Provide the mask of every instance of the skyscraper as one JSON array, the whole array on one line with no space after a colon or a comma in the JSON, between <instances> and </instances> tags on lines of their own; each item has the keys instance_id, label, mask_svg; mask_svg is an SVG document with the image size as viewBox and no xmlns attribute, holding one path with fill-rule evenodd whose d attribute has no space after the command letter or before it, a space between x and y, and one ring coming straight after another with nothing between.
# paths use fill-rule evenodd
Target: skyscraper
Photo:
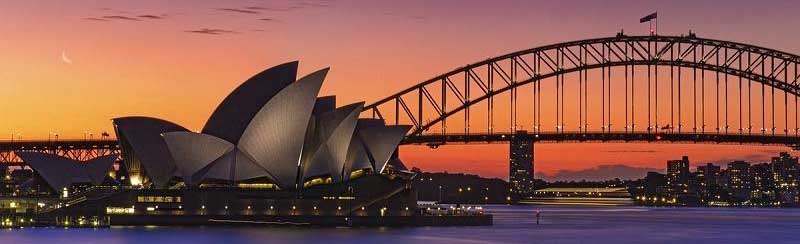
<instances>
[{"instance_id":1,"label":"skyscraper","mask_svg":"<svg viewBox=\"0 0 800 244\"><path fill-rule=\"evenodd\" d=\"M728 190L731 195L733 201L741 203L745 202L750 200L750 196L752 187L752 177L750 171L750 164L746 162L742 161L736 161L728 163L727 169L728 173Z\"/></svg>"},{"instance_id":2,"label":"skyscraper","mask_svg":"<svg viewBox=\"0 0 800 244\"><path fill-rule=\"evenodd\" d=\"M510 173L509 175L510 191L516 197L525 197L530 196L534 189L533 181L534 177L534 171L533 154L534 152L533 141L525 140L518 136L510 142L510 148L509 166ZM518 131L518 134L525 134L525 131Z\"/></svg>"},{"instance_id":3,"label":"skyscraper","mask_svg":"<svg viewBox=\"0 0 800 244\"><path fill-rule=\"evenodd\" d=\"M684 156L679 160L669 160L667 163L667 176L666 174L668 189L668 195L674 198L684 197L688 192L689 179L690 177L688 156Z\"/></svg>"},{"instance_id":4,"label":"skyscraper","mask_svg":"<svg viewBox=\"0 0 800 244\"><path fill-rule=\"evenodd\" d=\"M708 201L715 198L714 194L717 190L719 186L718 183L721 171L720 167L709 163L706 165L697 167L697 176L699 185L699 189L698 195L700 199L704 201Z\"/></svg>"},{"instance_id":5,"label":"skyscraper","mask_svg":"<svg viewBox=\"0 0 800 244\"><path fill-rule=\"evenodd\" d=\"M751 201L755 204L772 204L776 194L775 183L773 176L772 169L771 170L772 164L762 163L760 164L755 164L750 167L750 172L752 176L752 182Z\"/></svg>"},{"instance_id":6,"label":"skyscraper","mask_svg":"<svg viewBox=\"0 0 800 244\"><path fill-rule=\"evenodd\" d=\"M789 153L781 152L779 156L772 158L772 169L773 177L778 193L778 200L786 204L794 205L800 202L799 196L800 194L800 165L798 165L798 157L792 157Z\"/></svg>"}]
</instances>

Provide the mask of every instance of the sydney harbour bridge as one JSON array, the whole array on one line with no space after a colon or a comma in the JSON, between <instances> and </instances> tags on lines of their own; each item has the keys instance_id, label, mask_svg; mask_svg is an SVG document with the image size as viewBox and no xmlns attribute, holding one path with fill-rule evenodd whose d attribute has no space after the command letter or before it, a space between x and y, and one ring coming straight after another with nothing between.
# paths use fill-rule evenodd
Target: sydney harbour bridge
<instances>
[{"instance_id":1,"label":"sydney harbour bridge","mask_svg":"<svg viewBox=\"0 0 800 244\"><path fill-rule=\"evenodd\" d=\"M727 144L778 145L800 150L800 127L798 123L798 97L800 93L800 56L768 48L735 42L702 38L692 34L677 36L629 36L619 33L613 37L580 40L542 46L506 54L463 66L427 80L366 106L361 117L381 119L390 125L414 125L403 143L428 145L433 148L449 144L476 143L519 143L528 144L552 142L708 143ZM23 164L13 151L42 151L82 160L117 152L119 147L114 140L45 141L0 141L0 164Z\"/></svg>"}]
</instances>

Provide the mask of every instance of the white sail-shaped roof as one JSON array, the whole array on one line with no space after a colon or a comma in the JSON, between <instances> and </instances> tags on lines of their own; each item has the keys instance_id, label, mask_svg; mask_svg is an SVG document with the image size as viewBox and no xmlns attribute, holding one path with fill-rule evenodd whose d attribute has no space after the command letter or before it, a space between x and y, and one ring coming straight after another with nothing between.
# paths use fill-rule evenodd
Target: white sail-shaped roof
<instances>
[{"instance_id":1,"label":"white sail-shaped roof","mask_svg":"<svg viewBox=\"0 0 800 244\"><path fill-rule=\"evenodd\" d=\"M16 152L15 154L18 156L47 182L54 190L59 191L64 188L69 187L73 182L73 174L81 174L75 168L73 164L75 163L73 160L52 154L47 154L35 152Z\"/></svg>"},{"instance_id":2,"label":"white sail-shaped roof","mask_svg":"<svg viewBox=\"0 0 800 244\"><path fill-rule=\"evenodd\" d=\"M234 150L225 154L222 156L216 159L208 165L196 173L196 175L203 175L202 179L209 179L230 180L234 180L235 178L232 174L232 167L234 156L237 150L234 147Z\"/></svg>"},{"instance_id":3,"label":"white sail-shaped roof","mask_svg":"<svg viewBox=\"0 0 800 244\"><path fill-rule=\"evenodd\" d=\"M275 178L276 184L283 189L293 189L296 185L297 170L299 166L309 120L318 93L329 69L327 68L308 75L284 88L262 107L247 127L237 145L259 165Z\"/></svg>"},{"instance_id":4,"label":"white sail-shaped roof","mask_svg":"<svg viewBox=\"0 0 800 244\"><path fill-rule=\"evenodd\" d=\"M246 128L256 114L270 99L287 86L296 80L298 62L294 61L272 67L261 72L250 78L240 85L234 90L222 101L209 118L201 133L212 135L233 143L237 142L240 139Z\"/></svg>"},{"instance_id":5,"label":"white sail-shaped roof","mask_svg":"<svg viewBox=\"0 0 800 244\"><path fill-rule=\"evenodd\" d=\"M364 128L361 132L361 136L368 149L375 161L374 169L376 173L381 173L397 147L411 127L406 125L392 125L392 126Z\"/></svg>"},{"instance_id":6,"label":"white sail-shaped roof","mask_svg":"<svg viewBox=\"0 0 800 244\"><path fill-rule=\"evenodd\" d=\"M411 126L386 126L376 121L361 119L355 133L351 140L348 150L346 162L344 166L345 172L349 172L361 169L370 169L378 173L382 172L391 156ZM349 174L345 174L344 180L349 180Z\"/></svg>"},{"instance_id":7,"label":"white sail-shaped roof","mask_svg":"<svg viewBox=\"0 0 800 244\"><path fill-rule=\"evenodd\" d=\"M266 177L273 181L275 180L270 174L253 160L251 156L240 150L234 148L234 150L217 159L204 169L202 169L200 174L205 178L217 179L233 181L239 181L252 179Z\"/></svg>"},{"instance_id":8,"label":"white sail-shaped roof","mask_svg":"<svg viewBox=\"0 0 800 244\"><path fill-rule=\"evenodd\" d=\"M317 97L315 103L314 108L312 112L313 115L318 115L332 111L336 109L336 96L325 96L321 97Z\"/></svg>"},{"instance_id":9,"label":"white sail-shaped roof","mask_svg":"<svg viewBox=\"0 0 800 244\"><path fill-rule=\"evenodd\" d=\"M162 134L165 141L180 173L187 185L192 185L198 183L202 179L202 175L195 175L201 170L227 153L231 152L234 148L233 144L217 137L204 134L189 132L171 132Z\"/></svg>"},{"instance_id":10,"label":"white sail-shaped roof","mask_svg":"<svg viewBox=\"0 0 800 244\"><path fill-rule=\"evenodd\" d=\"M146 117L125 117L113 119L118 139L122 145L131 145L132 152L125 152L125 147L123 146L123 154L128 154L124 160L138 160L144 168L148 176L156 187L165 187L169 181L176 173L176 167L168 148L160 134L165 133L179 131L188 131L187 129L171 122L159 119ZM126 162L127 165L133 162Z\"/></svg>"},{"instance_id":11,"label":"white sail-shaped roof","mask_svg":"<svg viewBox=\"0 0 800 244\"><path fill-rule=\"evenodd\" d=\"M320 115L335 111L336 109L336 96L325 96L323 97L317 97L311 117L309 121L305 139L304 147L302 156L300 181L309 176L327 173L324 167L319 167L319 169L315 169L313 174L305 169L309 164L310 160L320 147L323 142L320 134L317 130L317 126Z\"/></svg>"},{"instance_id":12,"label":"white sail-shaped roof","mask_svg":"<svg viewBox=\"0 0 800 244\"><path fill-rule=\"evenodd\" d=\"M341 182L348 149L359 115L363 107L363 103L357 103L342 107L333 111L323 114L318 117L315 131L316 138L313 140L315 145L309 145L306 150L313 150L308 158L304 159L302 180L308 177L326 174L330 174L334 182Z\"/></svg>"},{"instance_id":13,"label":"white sail-shaped roof","mask_svg":"<svg viewBox=\"0 0 800 244\"><path fill-rule=\"evenodd\" d=\"M367 169L372 168L369 157L365 148L362 141L356 132L352 138L348 146L348 150L345 162L343 173L343 180L346 181L350 179L350 172L361 169Z\"/></svg>"},{"instance_id":14,"label":"white sail-shaped roof","mask_svg":"<svg viewBox=\"0 0 800 244\"><path fill-rule=\"evenodd\" d=\"M347 155L344 167L344 181L349 180L350 175L349 172L362 169L372 169L373 167L367 150L360 134L361 131L367 128L376 127L384 127L386 123L381 119L376 119L362 118L358 119L356 129L349 144Z\"/></svg>"},{"instance_id":15,"label":"white sail-shaped roof","mask_svg":"<svg viewBox=\"0 0 800 244\"><path fill-rule=\"evenodd\" d=\"M134 117L114 119L115 128L122 148L125 162L137 167L141 165L144 169L135 168L136 172L145 172L155 187L164 187L173 176L182 176L188 185L195 184L207 178L234 181L267 178L285 191L297 187L299 182L309 177L330 175L336 183L349 179L351 170L370 168L380 173L409 127L386 127L381 119L358 119L364 103L350 105L336 109L336 97L316 97L328 72L327 68L308 75L296 81L297 61L273 67L258 74L235 89L219 106L214 112L201 133L192 133L175 124L154 118Z\"/></svg>"},{"instance_id":16,"label":"white sail-shaped roof","mask_svg":"<svg viewBox=\"0 0 800 244\"><path fill-rule=\"evenodd\" d=\"M72 159L53 154L34 152L15 152L16 155L23 159L23 161L36 171L54 190L59 191L76 183L85 183L100 184L104 180L112 165L118 156L114 155L103 156L84 162L77 161Z\"/></svg>"},{"instance_id":17,"label":"white sail-shaped roof","mask_svg":"<svg viewBox=\"0 0 800 244\"><path fill-rule=\"evenodd\" d=\"M106 178L114 163L120 155L114 154L109 155L101 156L90 160L85 163L80 163L84 168L91 181L94 185L98 185L102 183Z\"/></svg>"}]
</instances>

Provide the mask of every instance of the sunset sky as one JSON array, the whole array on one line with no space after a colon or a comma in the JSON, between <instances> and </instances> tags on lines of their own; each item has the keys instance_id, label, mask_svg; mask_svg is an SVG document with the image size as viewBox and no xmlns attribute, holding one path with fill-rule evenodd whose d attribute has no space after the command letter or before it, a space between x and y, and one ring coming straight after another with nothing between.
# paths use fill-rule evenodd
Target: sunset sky
<instances>
[{"instance_id":1,"label":"sunset sky","mask_svg":"<svg viewBox=\"0 0 800 244\"><path fill-rule=\"evenodd\" d=\"M61 1L0 1L0 139L47 139L50 133L58 133L61 138L83 138L85 133L113 132L110 119L130 115L159 117L198 131L221 100L244 80L268 67L293 60L300 60L300 75L325 67L332 67L320 95L337 95L340 104L362 101L370 103L427 79L464 65L514 51L553 43L590 38L612 36L621 29L630 34L646 34L648 25L638 23L638 18L654 11L659 12L659 33L673 35L686 34L690 29L703 37L747 43L800 54L800 19L797 1L442 1L321 1L173 1L65 0ZM536 170L550 177L610 165L663 169L667 160L689 155L693 166L707 162L722 163L735 159L761 161L788 149L783 147L644 144L543 144L536 146ZM405 163L429 171L463 172L503 178L508 176L508 144L488 145L445 146L435 150L422 146L401 147L401 156Z\"/></svg>"}]
</instances>

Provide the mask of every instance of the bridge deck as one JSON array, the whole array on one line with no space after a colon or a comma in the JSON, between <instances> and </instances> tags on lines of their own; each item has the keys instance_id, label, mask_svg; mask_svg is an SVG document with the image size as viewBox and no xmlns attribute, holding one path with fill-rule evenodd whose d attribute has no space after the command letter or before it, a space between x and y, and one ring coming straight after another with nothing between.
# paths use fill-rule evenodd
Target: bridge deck
<instances>
[{"instance_id":1,"label":"bridge deck","mask_svg":"<svg viewBox=\"0 0 800 244\"><path fill-rule=\"evenodd\" d=\"M687 133L617 132L550 132L528 133L510 133L503 133L447 134L428 134L408 136L402 144L424 144L432 146L446 144L504 143L515 139L549 143L578 142L622 142L645 143L696 143L719 144L744 144L789 146L800 150L800 136L796 135L774 134L746 134Z\"/></svg>"},{"instance_id":2,"label":"bridge deck","mask_svg":"<svg viewBox=\"0 0 800 244\"><path fill-rule=\"evenodd\" d=\"M109 148L114 148L118 147L117 141L110 139L103 139L99 140L12 140L4 140L0 141L0 151L6 151L42 149L69 148L80 149Z\"/></svg>"},{"instance_id":3,"label":"bridge deck","mask_svg":"<svg viewBox=\"0 0 800 244\"><path fill-rule=\"evenodd\" d=\"M97 157L119 152L119 147L116 140L106 139L95 139L91 140L16 140L12 141L10 140L0 141L0 164L9 165L24 165L21 159L16 156L13 152L18 151L32 151L49 153L70 158L75 160L84 161Z\"/></svg>"}]
</instances>

